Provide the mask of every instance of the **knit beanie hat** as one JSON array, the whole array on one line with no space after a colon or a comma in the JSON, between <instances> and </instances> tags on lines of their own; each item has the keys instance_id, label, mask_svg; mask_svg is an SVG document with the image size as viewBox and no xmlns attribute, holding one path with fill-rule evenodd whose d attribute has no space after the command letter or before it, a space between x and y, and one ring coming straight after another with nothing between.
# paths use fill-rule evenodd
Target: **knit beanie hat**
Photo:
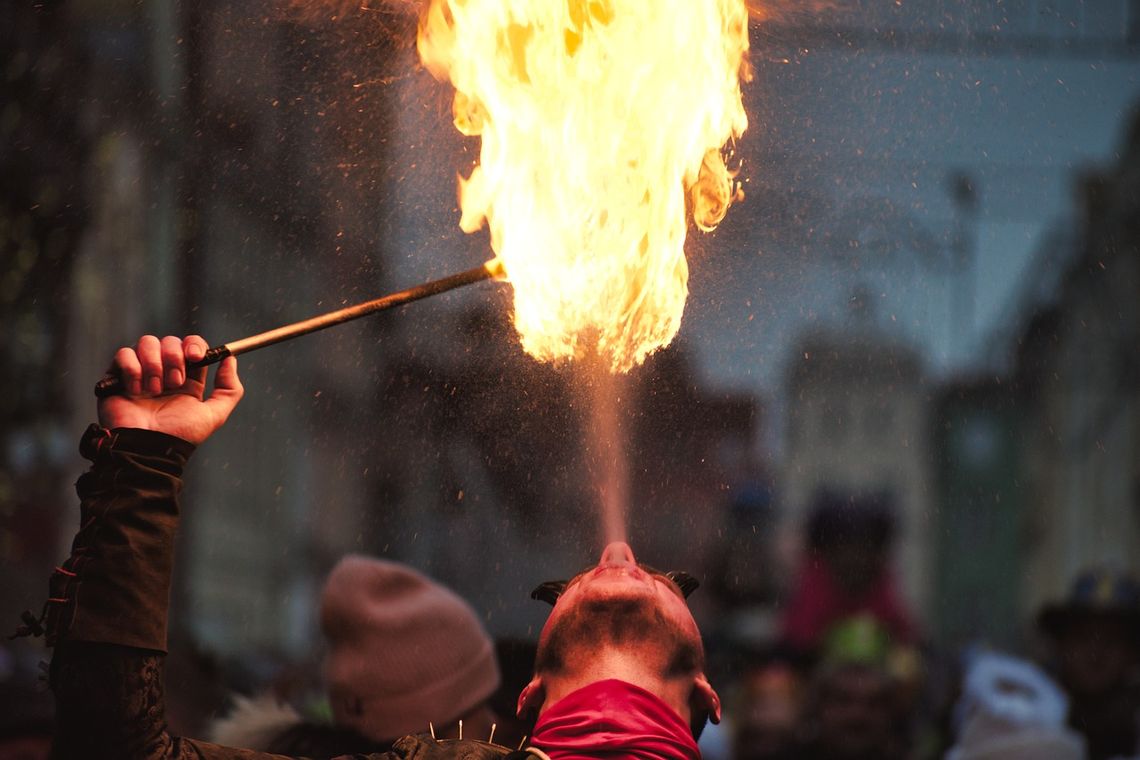
<instances>
[{"instance_id":1,"label":"knit beanie hat","mask_svg":"<svg viewBox=\"0 0 1140 760\"><path fill-rule=\"evenodd\" d=\"M320 620L328 646L324 671L335 721L377 741L387 741L409 734L428 730L429 721L437 725L448 725L488 698L499 686L500 676L491 641L471 607L458 595L405 565L353 554L341 560L332 571L322 593Z\"/></svg>"}]
</instances>

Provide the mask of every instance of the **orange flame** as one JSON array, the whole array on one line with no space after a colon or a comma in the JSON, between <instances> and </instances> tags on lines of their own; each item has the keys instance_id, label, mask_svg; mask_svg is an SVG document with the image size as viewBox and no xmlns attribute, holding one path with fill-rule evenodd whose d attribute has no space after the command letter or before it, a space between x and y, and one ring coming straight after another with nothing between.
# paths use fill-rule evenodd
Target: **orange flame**
<instances>
[{"instance_id":1,"label":"orange flame","mask_svg":"<svg viewBox=\"0 0 1140 760\"><path fill-rule=\"evenodd\" d=\"M453 112L456 127L465 135L482 135L480 162L466 179L460 177L461 228L470 233L488 223L493 246L514 288L515 323L525 350L542 361L595 354L614 371L626 371L675 337L687 294L688 270L684 252L688 210L700 230L714 229L740 191L724 160L725 147L748 126L741 99L740 78L747 75L748 11L744 0L431 0L421 19L417 46L423 63L434 76L455 85Z\"/></svg>"}]
</instances>

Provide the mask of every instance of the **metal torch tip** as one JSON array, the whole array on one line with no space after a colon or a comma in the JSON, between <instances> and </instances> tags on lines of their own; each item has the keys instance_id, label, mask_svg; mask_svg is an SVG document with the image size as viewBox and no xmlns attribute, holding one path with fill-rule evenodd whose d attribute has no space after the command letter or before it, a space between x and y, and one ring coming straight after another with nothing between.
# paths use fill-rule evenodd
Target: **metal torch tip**
<instances>
[{"instance_id":1,"label":"metal torch tip","mask_svg":"<svg viewBox=\"0 0 1140 760\"><path fill-rule=\"evenodd\" d=\"M496 279L506 279L507 274L504 266L500 258L496 257L485 263L484 267L491 276Z\"/></svg>"}]
</instances>

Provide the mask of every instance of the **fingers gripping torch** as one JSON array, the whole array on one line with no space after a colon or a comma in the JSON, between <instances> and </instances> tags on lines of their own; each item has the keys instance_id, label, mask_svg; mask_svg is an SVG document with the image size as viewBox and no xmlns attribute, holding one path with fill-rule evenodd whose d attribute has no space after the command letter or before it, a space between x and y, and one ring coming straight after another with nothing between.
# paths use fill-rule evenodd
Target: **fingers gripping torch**
<instances>
[{"instance_id":1,"label":"fingers gripping torch","mask_svg":"<svg viewBox=\"0 0 1140 760\"><path fill-rule=\"evenodd\" d=\"M230 356L235 356L383 311L488 279L504 279L505 271L497 257L481 266L361 303L210 348L202 359L188 364L188 369L194 369L220 362ZM102 398L123 393L124 388L118 375L109 374L95 385L95 396Z\"/></svg>"}]
</instances>

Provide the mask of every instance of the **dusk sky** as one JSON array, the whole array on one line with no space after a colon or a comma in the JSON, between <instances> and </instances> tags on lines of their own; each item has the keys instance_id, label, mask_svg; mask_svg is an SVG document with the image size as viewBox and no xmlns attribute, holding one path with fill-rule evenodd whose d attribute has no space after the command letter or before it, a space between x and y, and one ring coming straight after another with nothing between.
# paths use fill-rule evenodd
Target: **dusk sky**
<instances>
[{"instance_id":1,"label":"dusk sky","mask_svg":"<svg viewBox=\"0 0 1140 760\"><path fill-rule=\"evenodd\" d=\"M710 377L734 385L775 388L794 336L811 322L838 325L849 319L848 300L855 287L867 287L880 326L920 347L935 373L973 368L997 324L1011 316L1008 310L1048 230L1072 225L1077 180L1085 170L1111 167L1140 92L1140 62L1079 56L1058 58L1019 55L959 56L877 52L851 54L828 51L805 55L788 64L762 64L749 93L754 126L744 141L749 198L731 213L725 228L755 225L754 239L731 253L710 246L707 275L697 262L685 331L699 347ZM765 231L765 224L793 225L787 218L767 219L755 208L772 189L820 199L815 205L866 208L864 241L897 244L892 253L843 253L811 244L781 246L781 239L804 240L795 230ZM956 274L907 242L913 226L945 246L953 235L954 213L949 184L955 172L972 177L978 197L974 283L977 292L973 331L959 332L951 322Z\"/></svg>"}]
</instances>

